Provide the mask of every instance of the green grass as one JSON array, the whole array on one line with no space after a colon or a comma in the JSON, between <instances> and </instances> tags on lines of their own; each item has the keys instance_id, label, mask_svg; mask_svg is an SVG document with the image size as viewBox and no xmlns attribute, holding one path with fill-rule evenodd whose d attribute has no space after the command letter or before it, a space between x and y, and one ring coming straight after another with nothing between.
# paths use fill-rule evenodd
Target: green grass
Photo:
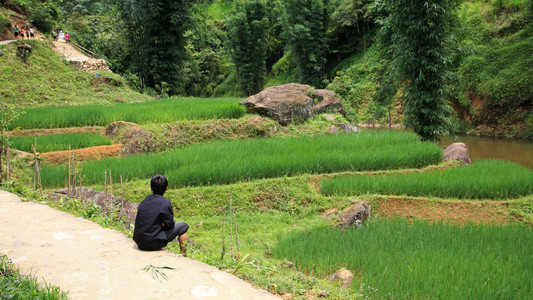
<instances>
[{"instance_id":1,"label":"green grass","mask_svg":"<svg viewBox=\"0 0 533 300\"><path fill-rule=\"evenodd\" d=\"M476 199L506 199L529 195L533 193L533 170L515 163L496 160L481 160L469 166L461 166L422 173L394 174L374 176L362 176L358 175L347 177L339 177L323 180L321 188L321 192L326 195L350 195L373 194L419 196L427 196L449 198Z\"/></svg>"},{"instance_id":2,"label":"green grass","mask_svg":"<svg viewBox=\"0 0 533 300\"><path fill-rule=\"evenodd\" d=\"M66 150L75 149L112 144L111 140L99 134L93 133L74 133L70 134L47 135L43 136L30 136L12 137L10 138L11 148L32 153L32 145L37 139L37 152L41 153L46 152Z\"/></svg>"},{"instance_id":3,"label":"green grass","mask_svg":"<svg viewBox=\"0 0 533 300\"><path fill-rule=\"evenodd\" d=\"M295 232L282 239L273 250L274 257L287 259L295 263L300 270L326 278L342 267L346 267L356 274L352 287L358 290L363 283L371 288L372 298L381 299L529 299L533 292L533 228L518 224L502 226L492 225L474 225L430 224L424 221L388 220L375 219L368 222L361 229L343 231L321 227L305 232Z\"/></svg>"},{"instance_id":4,"label":"green grass","mask_svg":"<svg viewBox=\"0 0 533 300\"><path fill-rule=\"evenodd\" d=\"M39 285L36 278L31 276L21 274L14 266L11 260L6 255L2 255L0 258L0 299L51 299L68 299L67 294L56 287L46 284L44 288Z\"/></svg>"},{"instance_id":5,"label":"green grass","mask_svg":"<svg viewBox=\"0 0 533 300\"><path fill-rule=\"evenodd\" d=\"M245 108L238 104L240 99L234 98L169 98L162 100L157 100L141 103L126 103L107 106L101 105L50 107L43 107L23 110L23 114L10 124L11 129L57 128L89 126L104 126L115 121L126 121L140 124L153 123L166 123L180 120L203 119L220 119L241 118L245 113Z\"/></svg>"},{"instance_id":6,"label":"green grass","mask_svg":"<svg viewBox=\"0 0 533 300\"><path fill-rule=\"evenodd\" d=\"M50 48L54 46L49 41L25 40L4 45L0 45L3 55L0 61L0 97L5 101L15 104L19 107L27 107L59 105L105 104L114 103L119 97L124 102L147 101L150 97L133 91L127 86L119 75L108 72L97 72L99 76L94 72L79 71L73 67L62 57L58 55ZM17 46L22 44L29 44L33 50L26 63L15 55Z\"/></svg>"},{"instance_id":7,"label":"green grass","mask_svg":"<svg viewBox=\"0 0 533 300\"><path fill-rule=\"evenodd\" d=\"M205 144L196 144L180 149L157 154L149 154L118 158L108 158L95 162L88 162L81 164L82 174L85 184L94 184L103 182L104 170L111 170L115 176L123 175L131 180L149 178L158 173L163 174L168 177L171 187L222 184L261 178L269 178L306 173L327 173L345 171L382 170L408 168L417 168L439 163L442 158L441 149L433 144L420 142L418 137L413 133L378 131L370 131L357 134L328 135L312 137L280 138L222 141ZM60 186L65 182L66 170L64 166L44 166L41 172L45 186Z\"/></svg>"}]
</instances>

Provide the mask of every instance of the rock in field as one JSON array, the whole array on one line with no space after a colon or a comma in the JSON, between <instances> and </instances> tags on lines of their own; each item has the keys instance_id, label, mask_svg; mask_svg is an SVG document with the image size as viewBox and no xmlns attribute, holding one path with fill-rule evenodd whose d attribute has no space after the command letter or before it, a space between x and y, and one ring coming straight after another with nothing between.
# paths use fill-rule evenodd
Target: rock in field
<instances>
[{"instance_id":1,"label":"rock in field","mask_svg":"<svg viewBox=\"0 0 533 300\"><path fill-rule=\"evenodd\" d=\"M339 216L340 226L342 229L346 229L350 227L356 227L360 225L364 222L370 217L371 213L371 208L368 202L363 202L356 203L344 209L342 213Z\"/></svg>"},{"instance_id":2,"label":"rock in field","mask_svg":"<svg viewBox=\"0 0 533 300\"><path fill-rule=\"evenodd\" d=\"M326 90L315 90L310 85L291 83L267 88L261 92L246 99L239 103L245 106L248 112L255 113L272 118L284 126L298 120L303 121L313 117L313 115L323 113L329 110L335 111L344 115L345 111L339 99L333 92Z\"/></svg>"},{"instance_id":3,"label":"rock in field","mask_svg":"<svg viewBox=\"0 0 533 300\"><path fill-rule=\"evenodd\" d=\"M469 157L469 152L467 146L463 143L461 143L457 142L459 143L454 143L450 145L445 149L443 151L443 160L446 161L458 160L459 161L463 164L467 165L471 164L471 161Z\"/></svg>"},{"instance_id":4,"label":"rock in field","mask_svg":"<svg viewBox=\"0 0 533 300\"><path fill-rule=\"evenodd\" d=\"M354 278L354 274L350 271L344 268L342 268L334 274L327 279L330 281L342 281L342 285L344 288L348 288L351 284Z\"/></svg>"}]
</instances>

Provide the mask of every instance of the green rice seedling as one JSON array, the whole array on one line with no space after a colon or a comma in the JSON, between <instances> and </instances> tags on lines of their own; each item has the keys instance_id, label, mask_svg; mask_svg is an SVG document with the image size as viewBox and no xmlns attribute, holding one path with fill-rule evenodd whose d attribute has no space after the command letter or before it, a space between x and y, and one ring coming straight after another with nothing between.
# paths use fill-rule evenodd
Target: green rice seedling
<instances>
[{"instance_id":1,"label":"green rice seedling","mask_svg":"<svg viewBox=\"0 0 533 300\"><path fill-rule=\"evenodd\" d=\"M35 142L35 137L37 140L37 152L44 153L44 152L59 151L73 149L77 149L95 146L109 145L113 144L111 140L99 134L93 133L74 133L70 134L64 134L40 136L30 136L12 137L10 138L11 148L32 153L32 146Z\"/></svg>"},{"instance_id":2,"label":"green rice seedling","mask_svg":"<svg viewBox=\"0 0 533 300\"><path fill-rule=\"evenodd\" d=\"M107 106L102 105L48 107L26 109L22 115L10 125L11 129L59 128L89 126L104 126L115 121L127 121L140 124L155 123L166 123L179 120L226 119L241 118L245 113L245 108L238 104L239 98L212 98L208 99L200 98L169 98L162 100L157 100L141 103L124 103Z\"/></svg>"},{"instance_id":3,"label":"green rice seedling","mask_svg":"<svg viewBox=\"0 0 533 300\"><path fill-rule=\"evenodd\" d=\"M131 179L149 178L157 173L166 174L172 187L223 184L261 178L268 178L307 173L329 173L343 171L381 170L407 168L419 168L440 162L442 158L442 150L434 144L420 142L417 136L412 133L378 131L354 134L326 135L322 136L220 141L204 144L196 144L184 148L157 154L148 154L118 158L108 158L95 162L87 162L82 165L83 175L87 184L102 183L105 170L112 170L112 174L116 176L122 175ZM66 167L43 166L42 171L43 183L48 186L59 186L65 183Z\"/></svg>"},{"instance_id":4,"label":"green rice seedling","mask_svg":"<svg viewBox=\"0 0 533 300\"><path fill-rule=\"evenodd\" d=\"M352 286L356 290L363 284L371 287L374 291L373 297L380 299L529 299L533 293L533 228L521 224L503 225L476 225L430 224L425 221L412 221L400 219L387 220L374 219L367 222L363 227L344 231L322 227L305 232L291 233L281 240L273 250L273 257L293 261L300 270L325 278L345 266L357 275Z\"/></svg>"},{"instance_id":5,"label":"green rice seedling","mask_svg":"<svg viewBox=\"0 0 533 300\"><path fill-rule=\"evenodd\" d=\"M478 199L508 199L533 194L533 170L512 162L497 160L481 160L469 166L462 166L422 173L396 174L373 176L347 176L322 180L321 192L326 195L358 195L367 193L389 195L426 196L449 198Z\"/></svg>"}]
</instances>

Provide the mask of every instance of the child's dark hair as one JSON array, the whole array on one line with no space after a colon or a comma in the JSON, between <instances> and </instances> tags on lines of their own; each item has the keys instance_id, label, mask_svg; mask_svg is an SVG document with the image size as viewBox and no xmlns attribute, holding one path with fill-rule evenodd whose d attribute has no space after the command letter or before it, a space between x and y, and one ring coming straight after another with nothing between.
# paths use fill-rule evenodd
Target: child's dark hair
<instances>
[{"instance_id":1,"label":"child's dark hair","mask_svg":"<svg viewBox=\"0 0 533 300\"><path fill-rule=\"evenodd\" d=\"M155 194L162 195L165 193L168 186L168 182L165 176L159 174L154 176L153 176L150 183L152 192Z\"/></svg>"}]
</instances>

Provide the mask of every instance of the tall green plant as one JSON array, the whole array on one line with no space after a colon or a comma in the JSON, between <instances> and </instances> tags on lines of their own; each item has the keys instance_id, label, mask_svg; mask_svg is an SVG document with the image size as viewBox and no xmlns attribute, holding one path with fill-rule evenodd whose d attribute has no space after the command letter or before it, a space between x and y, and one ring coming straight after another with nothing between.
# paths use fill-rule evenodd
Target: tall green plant
<instances>
[{"instance_id":1,"label":"tall green plant","mask_svg":"<svg viewBox=\"0 0 533 300\"><path fill-rule=\"evenodd\" d=\"M384 13L385 17L381 20L382 28L390 38L390 52L389 75L403 86L404 121L406 126L411 128L425 140L436 140L441 135L445 134L450 126L451 109L446 101L448 73L447 67L451 58L451 53L448 44L455 18L456 0L435 0L423 1L401 0L384 0L378 2L378 6Z\"/></svg>"},{"instance_id":2,"label":"tall green plant","mask_svg":"<svg viewBox=\"0 0 533 300\"><path fill-rule=\"evenodd\" d=\"M261 90L266 76L266 56L268 20L266 17L267 13L265 3L261 0L242 1L236 4L236 12L229 20L232 55L232 59L235 65L237 71L239 84L246 94L250 95Z\"/></svg>"},{"instance_id":3,"label":"tall green plant","mask_svg":"<svg viewBox=\"0 0 533 300\"><path fill-rule=\"evenodd\" d=\"M285 12L282 19L283 27L283 33L292 52L292 56L295 62L297 69L298 80L302 83L310 84L316 87L324 87L324 72L326 60L327 46L327 40L326 33L329 16L329 14L323 0L288 0L284 2L285 8Z\"/></svg>"},{"instance_id":4,"label":"tall green plant","mask_svg":"<svg viewBox=\"0 0 533 300\"><path fill-rule=\"evenodd\" d=\"M180 88L181 76L180 68L185 56L185 44L183 35L190 21L190 0L175 1L161 0L156 1L122 0L119 4L130 38L130 56L134 58L132 70L142 79L143 84L148 87L154 88L158 85L168 84L171 94L177 94Z\"/></svg>"}]
</instances>

